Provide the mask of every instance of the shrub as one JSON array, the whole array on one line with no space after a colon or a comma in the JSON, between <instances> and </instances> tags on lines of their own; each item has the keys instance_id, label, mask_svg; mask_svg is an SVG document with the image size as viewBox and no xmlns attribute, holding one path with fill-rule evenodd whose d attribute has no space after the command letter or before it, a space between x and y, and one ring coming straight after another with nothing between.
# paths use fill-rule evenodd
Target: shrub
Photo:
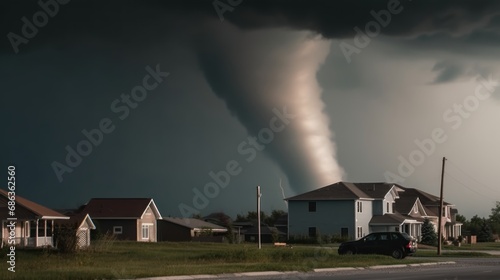
<instances>
[{"instance_id":1,"label":"shrub","mask_svg":"<svg viewBox=\"0 0 500 280\"><path fill-rule=\"evenodd\" d=\"M431 223L429 219L425 219L421 229L422 233L421 243L426 245L435 246L437 245L438 241L437 233L435 231L434 227Z\"/></svg>"}]
</instances>

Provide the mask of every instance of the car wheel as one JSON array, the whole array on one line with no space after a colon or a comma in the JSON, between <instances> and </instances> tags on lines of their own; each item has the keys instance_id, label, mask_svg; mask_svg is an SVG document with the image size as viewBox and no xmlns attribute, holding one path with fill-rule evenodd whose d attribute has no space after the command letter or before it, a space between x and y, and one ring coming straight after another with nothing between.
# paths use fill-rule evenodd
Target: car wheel
<instances>
[{"instance_id":1,"label":"car wheel","mask_svg":"<svg viewBox=\"0 0 500 280\"><path fill-rule=\"evenodd\" d=\"M355 253L354 249L352 248L348 248L345 252L344 254L347 255L354 255Z\"/></svg>"},{"instance_id":2,"label":"car wheel","mask_svg":"<svg viewBox=\"0 0 500 280\"><path fill-rule=\"evenodd\" d=\"M404 255L401 249L394 249L392 252L391 256L396 259L403 259L404 257Z\"/></svg>"}]
</instances>

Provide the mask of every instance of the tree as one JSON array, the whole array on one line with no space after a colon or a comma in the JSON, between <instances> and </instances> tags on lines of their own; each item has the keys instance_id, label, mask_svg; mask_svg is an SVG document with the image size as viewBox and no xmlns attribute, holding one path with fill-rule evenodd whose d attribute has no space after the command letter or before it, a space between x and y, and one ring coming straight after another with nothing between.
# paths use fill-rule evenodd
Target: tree
<instances>
[{"instance_id":1,"label":"tree","mask_svg":"<svg viewBox=\"0 0 500 280\"><path fill-rule=\"evenodd\" d=\"M492 231L496 234L500 234L500 201L496 201L496 205L495 207L491 209L491 214L489 217L489 223Z\"/></svg>"},{"instance_id":2,"label":"tree","mask_svg":"<svg viewBox=\"0 0 500 280\"><path fill-rule=\"evenodd\" d=\"M473 216L468 224L467 230L471 235L475 235L478 236L483 222L483 218L481 218L477 215L476 215L474 216Z\"/></svg>"},{"instance_id":3,"label":"tree","mask_svg":"<svg viewBox=\"0 0 500 280\"><path fill-rule=\"evenodd\" d=\"M489 242L493 240L492 236L492 232L488 222L489 221L484 218L483 218L480 226L479 231L477 235L477 241L480 242Z\"/></svg>"},{"instance_id":4,"label":"tree","mask_svg":"<svg viewBox=\"0 0 500 280\"><path fill-rule=\"evenodd\" d=\"M427 245L433 246L437 246L438 239L437 234L432 223L431 223L429 219L425 219L423 224L422 225L422 236L421 243Z\"/></svg>"},{"instance_id":5,"label":"tree","mask_svg":"<svg viewBox=\"0 0 500 280\"><path fill-rule=\"evenodd\" d=\"M267 225L274 226L277 220L281 217L286 214L286 212L282 210L272 210L271 215L267 217L264 221Z\"/></svg>"},{"instance_id":6,"label":"tree","mask_svg":"<svg viewBox=\"0 0 500 280\"><path fill-rule=\"evenodd\" d=\"M248 211L247 215L245 216L237 214L236 221L239 222L257 222L258 219L256 211ZM268 218L268 217L265 212L261 211L261 223L267 220Z\"/></svg>"}]
</instances>

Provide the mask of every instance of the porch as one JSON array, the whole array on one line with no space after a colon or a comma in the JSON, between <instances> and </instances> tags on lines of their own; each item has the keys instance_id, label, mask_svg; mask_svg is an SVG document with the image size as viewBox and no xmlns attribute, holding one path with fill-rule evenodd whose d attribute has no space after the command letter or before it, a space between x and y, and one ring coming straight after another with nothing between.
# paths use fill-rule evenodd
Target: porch
<instances>
[{"instance_id":1,"label":"porch","mask_svg":"<svg viewBox=\"0 0 500 280\"><path fill-rule=\"evenodd\" d=\"M3 220L1 224L2 226L1 230L2 236L1 248L5 245L13 245L8 241L14 240L14 245L24 247L54 247L54 243L53 239L54 233L54 220L42 219L35 220L16 220L14 231L15 232L14 237L10 237L12 231L10 227L6 226L12 221Z\"/></svg>"}]
</instances>

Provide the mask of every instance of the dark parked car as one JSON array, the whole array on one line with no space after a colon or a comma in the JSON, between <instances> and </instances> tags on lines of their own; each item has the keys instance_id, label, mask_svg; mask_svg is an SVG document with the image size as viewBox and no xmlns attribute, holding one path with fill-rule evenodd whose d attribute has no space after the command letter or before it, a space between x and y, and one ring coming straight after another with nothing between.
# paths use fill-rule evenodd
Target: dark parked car
<instances>
[{"instance_id":1,"label":"dark parked car","mask_svg":"<svg viewBox=\"0 0 500 280\"><path fill-rule=\"evenodd\" d=\"M411 255L415 253L417 249L417 244L415 239L405 233L395 232L378 232L376 233L372 233L358 240L354 241L345 242L340 245L338 251L339 255L354 254L380 254L389 255L397 259L402 259L409 255Z\"/></svg>"}]
</instances>

